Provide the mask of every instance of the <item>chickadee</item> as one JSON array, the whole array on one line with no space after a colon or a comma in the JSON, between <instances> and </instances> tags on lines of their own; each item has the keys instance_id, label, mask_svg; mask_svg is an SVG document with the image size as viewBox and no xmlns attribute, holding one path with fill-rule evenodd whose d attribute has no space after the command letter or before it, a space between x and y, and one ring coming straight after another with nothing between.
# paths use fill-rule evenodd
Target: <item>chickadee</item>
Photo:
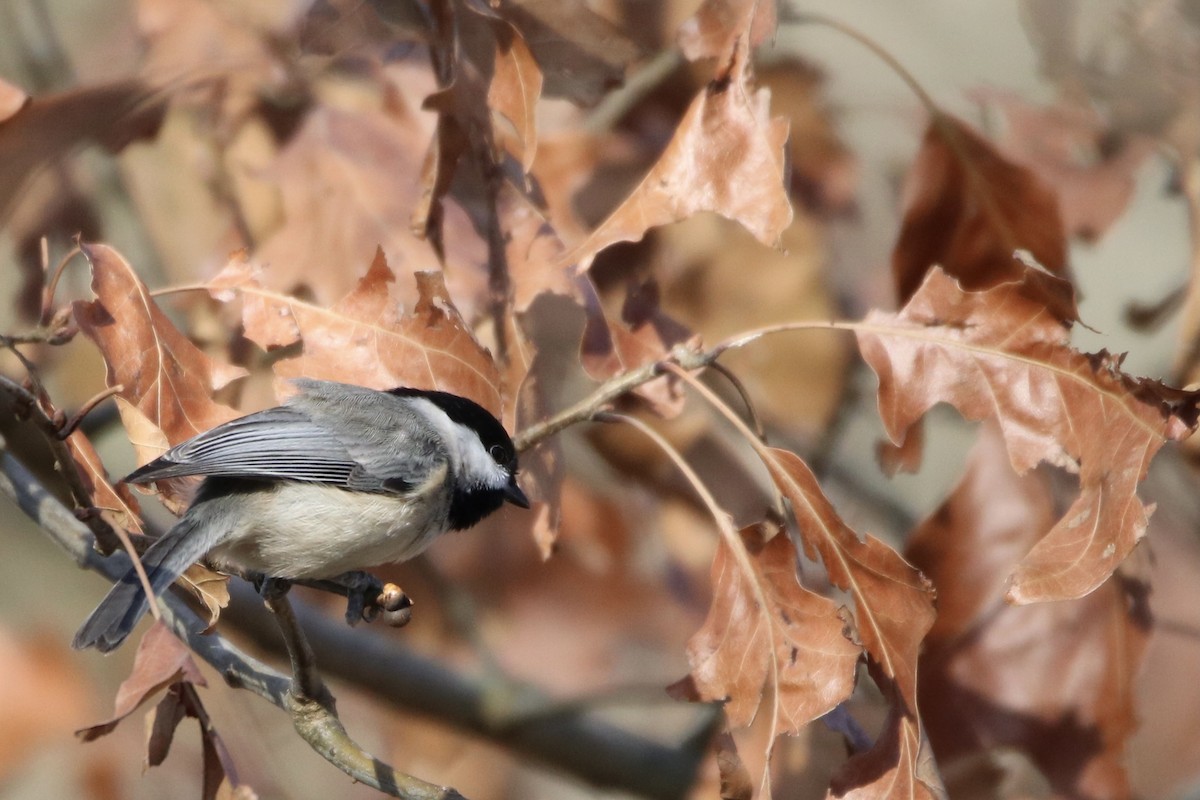
<instances>
[{"instance_id":1,"label":"chickadee","mask_svg":"<svg viewBox=\"0 0 1200 800\"><path fill-rule=\"evenodd\" d=\"M190 475L206 476L194 499L180 520L140 558L156 596L165 591L189 566L206 555L214 565L257 571L269 577L296 579L328 578L365 567L408 560L421 552L441 533L470 527L508 502L527 509L530 503L516 482L517 456L512 440L494 416L471 400L448 393L404 388L382 391L333 382L304 379L294 381L299 391L280 406L224 423L181 444L129 475L124 481L137 484ZM149 601L135 571L129 570L81 626L72 643L76 649L94 646L105 653L120 645L147 610Z\"/></svg>"}]
</instances>

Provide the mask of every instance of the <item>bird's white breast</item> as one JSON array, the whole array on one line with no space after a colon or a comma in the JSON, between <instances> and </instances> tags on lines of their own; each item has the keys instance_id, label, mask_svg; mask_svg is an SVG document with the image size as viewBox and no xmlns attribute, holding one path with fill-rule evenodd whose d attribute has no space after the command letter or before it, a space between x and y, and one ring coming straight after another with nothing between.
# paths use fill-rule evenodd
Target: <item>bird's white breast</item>
<instances>
[{"instance_id":1,"label":"bird's white breast","mask_svg":"<svg viewBox=\"0 0 1200 800\"><path fill-rule=\"evenodd\" d=\"M444 529L448 503L444 491L417 491L409 496L361 493L318 484L281 483L273 490L265 493L254 520L244 520L231 535L208 554L217 565L228 564L282 578L328 578L353 570L406 560L420 553ZM444 466L424 488L439 487L445 479Z\"/></svg>"}]
</instances>

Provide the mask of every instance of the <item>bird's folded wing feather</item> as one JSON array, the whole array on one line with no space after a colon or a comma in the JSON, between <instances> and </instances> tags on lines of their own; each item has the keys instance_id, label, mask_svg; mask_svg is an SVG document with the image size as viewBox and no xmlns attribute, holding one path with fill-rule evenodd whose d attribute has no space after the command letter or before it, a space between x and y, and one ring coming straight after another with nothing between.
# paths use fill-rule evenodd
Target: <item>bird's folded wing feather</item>
<instances>
[{"instance_id":1,"label":"bird's folded wing feather","mask_svg":"<svg viewBox=\"0 0 1200 800\"><path fill-rule=\"evenodd\" d=\"M209 476L235 476L324 483L349 486L357 465L338 440L317 425L302 411L287 407L277 407L224 423L173 448L124 479L131 483L148 483L156 480L194 475Z\"/></svg>"}]
</instances>

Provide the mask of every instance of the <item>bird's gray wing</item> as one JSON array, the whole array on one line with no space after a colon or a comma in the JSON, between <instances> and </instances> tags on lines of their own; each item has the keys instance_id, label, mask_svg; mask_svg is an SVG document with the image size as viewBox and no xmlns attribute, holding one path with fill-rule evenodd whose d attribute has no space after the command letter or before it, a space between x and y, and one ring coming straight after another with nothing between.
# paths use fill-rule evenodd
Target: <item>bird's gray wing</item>
<instances>
[{"instance_id":1,"label":"bird's gray wing","mask_svg":"<svg viewBox=\"0 0 1200 800\"><path fill-rule=\"evenodd\" d=\"M413 409L411 402L394 394L358 386L310 379L297 379L292 382L300 390L286 401L286 407L301 411L341 444L356 466L351 482L363 491L395 491L422 484L447 462L446 445L423 417Z\"/></svg>"},{"instance_id":2,"label":"bird's gray wing","mask_svg":"<svg viewBox=\"0 0 1200 800\"><path fill-rule=\"evenodd\" d=\"M125 478L129 483L148 483L156 480L194 475L211 476L233 476L324 483L350 487L357 465L342 443L300 410L284 406L252 414L217 426L173 448Z\"/></svg>"}]
</instances>

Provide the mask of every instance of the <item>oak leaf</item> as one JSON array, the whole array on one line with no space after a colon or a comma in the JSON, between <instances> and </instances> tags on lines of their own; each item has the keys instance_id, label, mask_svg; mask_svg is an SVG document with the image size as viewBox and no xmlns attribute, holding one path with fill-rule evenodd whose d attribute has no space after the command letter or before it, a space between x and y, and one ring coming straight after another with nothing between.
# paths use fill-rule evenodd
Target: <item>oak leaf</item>
<instances>
[{"instance_id":1,"label":"oak leaf","mask_svg":"<svg viewBox=\"0 0 1200 800\"><path fill-rule=\"evenodd\" d=\"M689 641L687 649L690 684L677 684L677 691L694 692L695 699L724 701L724 710L730 726L748 726L758 713L765 693L770 691L772 723L777 734L796 734L812 720L824 714L849 697L854 687L854 674L861 650L846 637L845 625L834 602L800 586L796 550L783 531L764 543L758 527L741 532L748 557L743 563L722 540L712 564L713 602L703 626Z\"/></svg>"},{"instance_id":2,"label":"oak leaf","mask_svg":"<svg viewBox=\"0 0 1200 800\"><path fill-rule=\"evenodd\" d=\"M405 386L446 391L471 398L500 417L507 401L502 394L500 372L488 352L475 339L457 311L438 272L416 273L418 300L411 313L406 313L390 291L396 279L380 249L356 287L329 309L263 288L250 264L235 258L209 286L218 300L228 300L230 288L251 304L243 307L246 336L267 349L293 343L303 344L298 356L277 361L274 372L281 378L306 377L347 382L383 389ZM287 331L296 331L298 338L287 342Z\"/></svg>"},{"instance_id":3,"label":"oak leaf","mask_svg":"<svg viewBox=\"0 0 1200 800\"><path fill-rule=\"evenodd\" d=\"M938 268L933 271L899 314L871 313L857 333L862 355L879 377L879 407L886 431L894 443L903 443L907 431L937 402L951 403L967 420L996 419L1002 429L1012 465L1022 475L1042 461L1079 473L1080 495L1045 537L1032 548L1015 570L1007 598L1018 603L1081 597L1102 584L1145 533L1149 511L1137 498L1136 489L1156 451L1167 441L1185 439L1195 428L1197 394L1168 389L1152 381L1131 378L1120 371L1120 359L1105 353L1087 355L1069 348L1067 326L1037 300L1030 299L1026 281L1014 281L980 292L967 291Z\"/></svg>"},{"instance_id":4,"label":"oak leaf","mask_svg":"<svg viewBox=\"0 0 1200 800\"><path fill-rule=\"evenodd\" d=\"M874 537L858 538L822 492L814 474L800 458L787 450L763 447L759 450L774 482L791 505L807 556L822 561L832 583L853 598L854 632L868 655L873 677L890 704L889 723L872 749L847 763L839 779L843 790L862 797L891 796L877 788L886 785L911 796L932 797L937 793L937 780L925 764L926 756L917 704L917 666L921 641L935 619L934 592L928 580L894 550Z\"/></svg>"}]
</instances>

